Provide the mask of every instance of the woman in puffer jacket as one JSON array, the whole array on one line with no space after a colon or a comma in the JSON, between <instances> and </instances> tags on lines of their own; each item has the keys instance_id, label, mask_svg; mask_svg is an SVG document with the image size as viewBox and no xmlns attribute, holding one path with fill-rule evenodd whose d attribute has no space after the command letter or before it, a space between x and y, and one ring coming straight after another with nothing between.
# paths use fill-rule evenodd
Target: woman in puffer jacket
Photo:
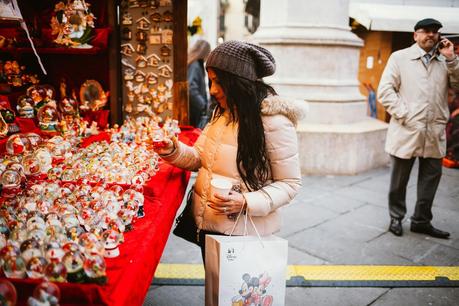
<instances>
[{"instance_id":1,"label":"woman in puffer jacket","mask_svg":"<svg viewBox=\"0 0 459 306\"><path fill-rule=\"evenodd\" d=\"M234 227L238 214L245 213L252 219L257 231L261 235L269 235L278 231L281 224L279 208L289 203L297 193L301 186L297 139L295 126L302 112L302 107L286 101L278 96L273 88L264 83L261 78L274 74L276 62L269 51L257 45L236 41L227 41L213 50L207 59L206 66L210 83L210 94L219 102L211 119L192 148L174 139L167 141L165 147L157 150L163 159L176 166L198 172L194 188L193 201L193 211L198 231L199 242L204 260L205 234L216 234L229 235ZM228 196L211 194L211 179L224 177L233 183L233 187ZM244 222L239 221L232 235L244 235ZM249 235L256 235L255 229L251 225L247 226Z\"/></svg>"}]
</instances>

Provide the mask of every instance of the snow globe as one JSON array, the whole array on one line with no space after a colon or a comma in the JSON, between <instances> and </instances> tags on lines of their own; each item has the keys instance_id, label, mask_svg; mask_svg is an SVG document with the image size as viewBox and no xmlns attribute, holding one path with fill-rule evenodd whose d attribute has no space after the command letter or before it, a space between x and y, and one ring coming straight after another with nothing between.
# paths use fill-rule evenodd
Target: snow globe
<instances>
[{"instance_id":1,"label":"snow globe","mask_svg":"<svg viewBox=\"0 0 459 306\"><path fill-rule=\"evenodd\" d=\"M23 95L18 98L18 102L16 107L19 115L22 118L33 118L35 117L34 110L34 102L31 97L27 96L28 95Z\"/></svg>"},{"instance_id":2,"label":"snow globe","mask_svg":"<svg viewBox=\"0 0 459 306\"><path fill-rule=\"evenodd\" d=\"M44 147L40 147L34 152L34 156L37 158L40 163L40 168L42 173L47 173L52 166L52 156L48 148Z\"/></svg>"},{"instance_id":3,"label":"snow globe","mask_svg":"<svg viewBox=\"0 0 459 306\"><path fill-rule=\"evenodd\" d=\"M12 255L14 256L8 256L4 258L3 266L3 270L6 277L11 278L25 278L26 276L26 264L24 260L21 256L16 256Z\"/></svg>"},{"instance_id":4,"label":"snow globe","mask_svg":"<svg viewBox=\"0 0 459 306\"><path fill-rule=\"evenodd\" d=\"M55 132L57 131L58 119L58 113L55 107L51 105L48 104L39 109L37 116L38 117L39 125L40 129L44 132Z\"/></svg>"},{"instance_id":5,"label":"snow globe","mask_svg":"<svg viewBox=\"0 0 459 306\"><path fill-rule=\"evenodd\" d=\"M67 276L67 272L66 268L62 262L56 261L53 260L48 263L45 268L45 278L50 281L57 282L66 282Z\"/></svg>"},{"instance_id":6,"label":"snow globe","mask_svg":"<svg viewBox=\"0 0 459 306\"><path fill-rule=\"evenodd\" d=\"M29 298L27 302L29 306L50 305L59 305L59 301L61 297L60 289L56 284L49 282L45 280L43 282L36 286L33 292L33 296Z\"/></svg>"},{"instance_id":7,"label":"snow globe","mask_svg":"<svg viewBox=\"0 0 459 306\"><path fill-rule=\"evenodd\" d=\"M25 261L26 262L27 262L33 257L38 257L42 256L42 252L41 249L40 244L37 240L33 238L29 238L22 242L20 247L21 255Z\"/></svg>"},{"instance_id":8,"label":"snow globe","mask_svg":"<svg viewBox=\"0 0 459 306\"><path fill-rule=\"evenodd\" d=\"M90 255L85 259L83 267L85 273L91 283L104 284L107 282L106 271L106 265L105 260L102 255L94 254Z\"/></svg>"},{"instance_id":9,"label":"snow globe","mask_svg":"<svg viewBox=\"0 0 459 306\"><path fill-rule=\"evenodd\" d=\"M2 298L2 305L16 305L17 299L17 293L15 288L13 284L9 281L5 279L0 279L0 295Z\"/></svg>"},{"instance_id":10,"label":"snow globe","mask_svg":"<svg viewBox=\"0 0 459 306\"><path fill-rule=\"evenodd\" d=\"M121 236L122 234L112 229L107 229L101 235L104 242L105 252L104 257L109 258L114 258L120 255L119 247L118 247L121 240Z\"/></svg>"},{"instance_id":11,"label":"snow globe","mask_svg":"<svg viewBox=\"0 0 459 306\"><path fill-rule=\"evenodd\" d=\"M21 134L15 134L11 136L7 139L6 146L6 152L11 155L18 155L30 150L31 148L31 144L28 138Z\"/></svg>"},{"instance_id":12,"label":"snow globe","mask_svg":"<svg viewBox=\"0 0 459 306\"><path fill-rule=\"evenodd\" d=\"M20 189L21 177L20 173L18 171L11 169L6 169L1 175L0 181L3 186L2 191L2 195L7 198L14 197L21 191Z\"/></svg>"},{"instance_id":13,"label":"snow globe","mask_svg":"<svg viewBox=\"0 0 459 306\"><path fill-rule=\"evenodd\" d=\"M65 254L64 250L62 249L60 244L59 241L55 240L50 240L45 243L44 248L45 254L45 258L50 262L54 261L55 262L61 262L62 258Z\"/></svg>"},{"instance_id":14,"label":"snow globe","mask_svg":"<svg viewBox=\"0 0 459 306\"><path fill-rule=\"evenodd\" d=\"M41 165L39 161L36 157L32 155L28 155L23 158L22 163L24 170L25 175L31 178L38 178L38 177L41 173Z\"/></svg>"},{"instance_id":15,"label":"snow globe","mask_svg":"<svg viewBox=\"0 0 459 306\"><path fill-rule=\"evenodd\" d=\"M85 254L96 254L103 255L104 253L104 247L100 240L98 238L96 234L89 232L88 232L81 234L79 237L79 244L83 249Z\"/></svg>"},{"instance_id":16,"label":"snow globe","mask_svg":"<svg viewBox=\"0 0 459 306\"><path fill-rule=\"evenodd\" d=\"M80 283L84 282L84 273L83 268L84 258L83 254L79 251L69 251L63 256L62 261L67 271L67 279L69 282Z\"/></svg>"},{"instance_id":17,"label":"snow globe","mask_svg":"<svg viewBox=\"0 0 459 306\"><path fill-rule=\"evenodd\" d=\"M45 258L41 256L36 256L31 258L27 261L26 268L26 273L29 278L35 279L39 279L44 277L45 275L45 268L47 264L47 262Z\"/></svg>"},{"instance_id":18,"label":"snow globe","mask_svg":"<svg viewBox=\"0 0 459 306\"><path fill-rule=\"evenodd\" d=\"M23 134L27 139L28 137L29 142L31 143L32 147L37 147L41 144L43 140L41 136L35 133L31 132Z\"/></svg>"}]
</instances>

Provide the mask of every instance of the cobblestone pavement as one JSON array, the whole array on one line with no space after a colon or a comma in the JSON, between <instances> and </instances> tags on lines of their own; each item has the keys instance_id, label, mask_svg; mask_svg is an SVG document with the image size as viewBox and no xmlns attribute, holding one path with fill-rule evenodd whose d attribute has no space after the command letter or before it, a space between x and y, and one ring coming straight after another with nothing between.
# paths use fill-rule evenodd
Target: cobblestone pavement
<instances>
[{"instance_id":1,"label":"cobblestone pavement","mask_svg":"<svg viewBox=\"0 0 459 306\"><path fill-rule=\"evenodd\" d=\"M288 265L388 265L459 266L459 169L443 168L443 176L438 189L433 208L433 226L451 232L451 238L447 240L437 239L410 232L408 218L413 211L416 197L417 166L415 165L408 187L407 198L408 213L403 223L405 233L403 237L396 237L387 231L389 220L387 205L387 195L390 173L389 166L353 176L303 176L303 188L291 204L283 209L283 226L278 235L289 241ZM353 305L458 305L459 297L459 288L362 288L330 287L326 288L288 287L286 291L286 305ZM144 302L144 306L151 305L204 305L204 286L160 286L152 285ZM170 237L160 263L190 263L201 264L200 252L198 248L170 234Z\"/></svg>"}]
</instances>

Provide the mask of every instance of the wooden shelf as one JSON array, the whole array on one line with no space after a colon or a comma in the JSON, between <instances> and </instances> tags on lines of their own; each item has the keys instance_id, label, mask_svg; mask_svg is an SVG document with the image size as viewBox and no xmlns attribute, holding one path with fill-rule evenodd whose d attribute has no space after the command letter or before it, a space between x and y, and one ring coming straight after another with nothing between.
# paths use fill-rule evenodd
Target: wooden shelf
<instances>
[{"instance_id":1,"label":"wooden shelf","mask_svg":"<svg viewBox=\"0 0 459 306\"><path fill-rule=\"evenodd\" d=\"M36 48L38 54L51 54L56 55L60 54L73 55L90 55L101 54L107 50L99 47L94 47L86 49L75 48L57 47L43 47L41 48ZM30 47L25 47L21 48L0 48L0 53L10 53L14 55L17 54L29 54L33 53L33 49Z\"/></svg>"}]
</instances>

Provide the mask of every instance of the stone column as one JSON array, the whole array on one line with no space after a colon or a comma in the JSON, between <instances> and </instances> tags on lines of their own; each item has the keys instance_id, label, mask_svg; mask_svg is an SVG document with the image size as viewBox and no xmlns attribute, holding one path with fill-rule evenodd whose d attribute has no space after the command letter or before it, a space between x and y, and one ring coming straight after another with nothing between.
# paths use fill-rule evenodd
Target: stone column
<instances>
[{"instance_id":1,"label":"stone column","mask_svg":"<svg viewBox=\"0 0 459 306\"><path fill-rule=\"evenodd\" d=\"M282 96L303 100L309 105L309 111L305 119L298 126L298 132L302 173L308 174L354 174L387 164L389 156L383 151L387 124L367 116L366 98L360 94L357 79L360 49L363 45L363 41L350 31L348 9L350 0L281 0L261 0L260 26L252 39L272 52L277 62L277 70L275 75L266 79Z\"/></svg>"}]
</instances>

